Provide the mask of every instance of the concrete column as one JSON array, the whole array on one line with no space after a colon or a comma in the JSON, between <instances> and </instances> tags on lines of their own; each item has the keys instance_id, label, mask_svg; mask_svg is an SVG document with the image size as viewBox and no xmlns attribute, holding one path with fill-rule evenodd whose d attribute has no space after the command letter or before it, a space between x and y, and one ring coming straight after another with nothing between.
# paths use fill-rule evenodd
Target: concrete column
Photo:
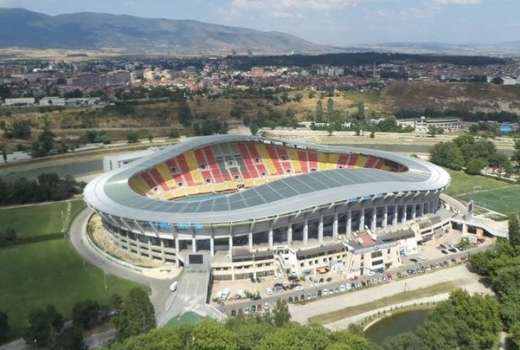
<instances>
[{"instance_id":1,"label":"concrete column","mask_svg":"<svg viewBox=\"0 0 520 350\"><path fill-rule=\"evenodd\" d=\"M161 255L161 260L164 264L166 258L165 255L165 248L163 239L160 239Z\"/></svg>"},{"instance_id":2,"label":"concrete column","mask_svg":"<svg viewBox=\"0 0 520 350\"><path fill-rule=\"evenodd\" d=\"M373 209L372 218L371 227L371 231L374 232L376 230L377 226L377 207L374 206Z\"/></svg>"},{"instance_id":3,"label":"concrete column","mask_svg":"<svg viewBox=\"0 0 520 350\"><path fill-rule=\"evenodd\" d=\"M293 237L292 238L293 234L293 230L292 225L293 224L289 223L287 229L287 243L290 244L292 243Z\"/></svg>"},{"instance_id":4,"label":"concrete column","mask_svg":"<svg viewBox=\"0 0 520 350\"><path fill-rule=\"evenodd\" d=\"M197 242L195 236L193 236L192 239L192 252L195 253L197 252Z\"/></svg>"},{"instance_id":5,"label":"concrete column","mask_svg":"<svg viewBox=\"0 0 520 350\"><path fill-rule=\"evenodd\" d=\"M338 233L338 214L337 211L334 215L333 228L333 239L337 239Z\"/></svg>"},{"instance_id":6,"label":"concrete column","mask_svg":"<svg viewBox=\"0 0 520 350\"><path fill-rule=\"evenodd\" d=\"M425 214L425 205L423 201L420 205L421 209L421 216L424 216Z\"/></svg>"},{"instance_id":7,"label":"concrete column","mask_svg":"<svg viewBox=\"0 0 520 350\"><path fill-rule=\"evenodd\" d=\"M180 265L180 260L179 262L180 254L180 245L179 240L177 234L175 237L175 241L176 259L177 267L181 266Z\"/></svg>"},{"instance_id":8,"label":"concrete column","mask_svg":"<svg viewBox=\"0 0 520 350\"><path fill-rule=\"evenodd\" d=\"M404 208L403 212L402 223L405 223L407 220L407 206L409 205L405 204L403 208Z\"/></svg>"},{"instance_id":9,"label":"concrete column","mask_svg":"<svg viewBox=\"0 0 520 350\"><path fill-rule=\"evenodd\" d=\"M383 219L382 226L383 228L387 227L388 215L388 205L385 205L383 211Z\"/></svg>"},{"instance_id":10,"label":"concrete column","mask_svg":"<svg viewBox=\"0 0 520 350\"><path fill-rule=\"evenodd\" d=\"M303 233L303 238L304 244L308 244L308 221L307 218L304 222Z\"/></svg>"},{"instance_id":11,"label":"concrete column","mask_svg":"<svg viewBox=\"0 0 520 350\"><path fill-rule=\"evenodd\" d=\"M413 202L412 211L412 219L415 219L416 217L416 205L418 204L414 203Z\"/></svg>"},{"instance_id":12,"label":"concrete column","mask_svg":"<svg viewBox=\"0 0 520 350\"><path fill-rule=\"evenodd\" d=\"M396 205L394 207L394 214L392 222L392 225L397 225L398 221L398 211L399 207L400 206Z\"/></svg>"},{"instance_id":13,"label":"concrete column","mask_svg":"<svg viewBox=\"0 0 520 350\"><path fill-rule=\"evenodd\" d=\"M320 215L318 229L318 239L320 244L324 243L323 242L323 215Z\"/></svg>"},{"instance_id":14,"label":"concrete column","mask_svg":"<svg viewBox=\"0 0 520 350\"><path fill-rule=\"evenodd\" d=\"M362 207L360 212L360 216L359 231L363 231L365 227L365 211L364 207Z\"/></svg>"},{"instance_id":15,"label":"concrete column","mask_svg":"<svg viewBox=\"0 0 520 350\"><path fill-rule=\"evenodd\" d=\"M215 254L214 243L214 239L215 241L213 234L210 239L210 251L212 258Z\"/></svg>"},{"instance_id":16,"label":"concrete column","mask_svg":"<svg viewBox=\"0 0 520 350\"><path fill-rule=\"evenodd\" d=\"M346 234L348 240L351 237L352 233L352 212L350 208L347 213L346 231Z\"/></svg>"},{"instance_id":17,"label":"concrete column","mask_svg":"<svg viewBox=\"0 0 520 350\"><path fill-rule=\"evenodd\" d=\"M253 249L253 234L251 231L248 235L248 240L249 250L252 251Z\"/></svg>"},{"instance_id":18,"label":"concrete column","mask_svg":"<svg viewBox=\"0 0 520 350\"><path fill-rule=\"evenodd\" d=\"M229 247L229 254L230 258L232 257L233 241L232 235L231 237L230 235L228 239L229 245L228 243Z\"/></svg>"},{"instance_id":19,"label":"concrete column","mask_svg":"<svg viewBox=\"0 0 520 350\"><path fill-rule=\"evenodd\" d=\"M273 247L273 238L274 232L273 234L273 229L271 226L268 233L268 235L269 249L272 249Z\"/></svg>"}]
</instances>

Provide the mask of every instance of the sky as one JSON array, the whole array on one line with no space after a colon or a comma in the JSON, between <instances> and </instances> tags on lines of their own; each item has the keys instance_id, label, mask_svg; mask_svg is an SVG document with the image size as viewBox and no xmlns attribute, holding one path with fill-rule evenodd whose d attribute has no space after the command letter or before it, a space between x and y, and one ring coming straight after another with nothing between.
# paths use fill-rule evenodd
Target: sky
<instances>
[{"instance_id":1,"label":"sky","mask_svg":"<svg viewBox=\"0 0 520 350\"><path fill-rule=\"evenodd\" d=\"M520 0L80 0L0 0L0 7L20 7L52 15L66 13L89 11L150 17L178 19L193 19L206 22L245 27L267 31L279 31L293 34L316 43L331 45L346 46L394 42L416 42L466 44L485 44L520 40Z\"/></svg>"}]
</instances>

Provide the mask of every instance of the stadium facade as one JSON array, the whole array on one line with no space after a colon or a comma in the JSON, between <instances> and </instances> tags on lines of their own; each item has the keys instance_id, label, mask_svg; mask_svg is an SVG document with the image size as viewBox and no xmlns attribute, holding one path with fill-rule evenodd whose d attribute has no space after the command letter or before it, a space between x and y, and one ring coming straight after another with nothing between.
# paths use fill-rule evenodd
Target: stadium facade
<instances>
[{"instance_id":1,"label":"stadium facade","mask_svg":"<svg viewBox=\"0 0 520 350\"><path fill-rule=\"evenodd\" d=\"M377 150L338 146L326 146L290 141L272 140L254 136L221 135L192 138L134 162L128 166L102 175L89 183L85 190L85 202L101 217L103 225L114 243L131 254L169 264L184 265L188 255L201 252L210 257L214 279L233 279L275 274L279 269L299 275L321 268L347 267L349 275L360 275L372 270L382 270L400 265L400 256L410 243L419 241L423 238L404 229L406 223L432 217L441 207L439 195L450 184L450 176L441 168L416 158Z\"/></svg>"}]
</instances>

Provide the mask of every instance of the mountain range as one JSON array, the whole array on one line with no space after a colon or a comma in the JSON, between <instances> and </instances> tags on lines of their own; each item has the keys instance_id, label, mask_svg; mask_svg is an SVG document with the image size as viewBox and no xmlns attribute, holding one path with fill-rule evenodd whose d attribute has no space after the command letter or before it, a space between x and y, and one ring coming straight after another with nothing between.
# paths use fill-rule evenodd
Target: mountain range
<instances>
[{"instance_id":1,"label":"mountain range","mask_svg":"<svg viewBox=\"0 0 520 350\"><path fill-rule=\"evenodd\" d=\"M219 25L191 20L177 20L140 17L87 12L52 16L19 8L0 8L0 48L63 49L83 49L87 50L116 49L128 53L168 53L182 55L245 53L264 54L285 54L296 52L305 54L342 51L338 48L315 44L292 35L279 32L267 32L237 27Z\"/></svg>"}]
</instances>

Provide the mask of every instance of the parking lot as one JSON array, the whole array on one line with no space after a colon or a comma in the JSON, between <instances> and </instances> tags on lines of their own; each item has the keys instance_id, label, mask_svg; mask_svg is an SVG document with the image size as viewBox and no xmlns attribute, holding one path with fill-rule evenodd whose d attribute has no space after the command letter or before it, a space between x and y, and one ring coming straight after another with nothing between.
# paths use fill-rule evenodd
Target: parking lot
<instances>
[{"instance_id":1,"label":"parking lot","mask_svg":"<svg viewBox=\"0 0 520 350\"><path fill-rule=\"evenodd\" d=\"M466 262L470 255L488 249L493 243L494 239L488 239L465 250L458 249L460 241L460 233L449 233L441 237L428 242L420 247L419 254L403 258L403 265L398 268L389 270L383 273L377 273L371 276L362 276L358 278L348 279L340 272L331 272L309 276L303 281L289 281L283 278L269 277L256 282L248 280L226 281L218 281L214 283L212 296L213 300L223 312L230 314L236 314L237 310L247 313L254 312L260 309L267 310L279 299L283 299L291 303L301 303L332 295L345 293L433 272Z\"/></svg>"}]
</instances>

